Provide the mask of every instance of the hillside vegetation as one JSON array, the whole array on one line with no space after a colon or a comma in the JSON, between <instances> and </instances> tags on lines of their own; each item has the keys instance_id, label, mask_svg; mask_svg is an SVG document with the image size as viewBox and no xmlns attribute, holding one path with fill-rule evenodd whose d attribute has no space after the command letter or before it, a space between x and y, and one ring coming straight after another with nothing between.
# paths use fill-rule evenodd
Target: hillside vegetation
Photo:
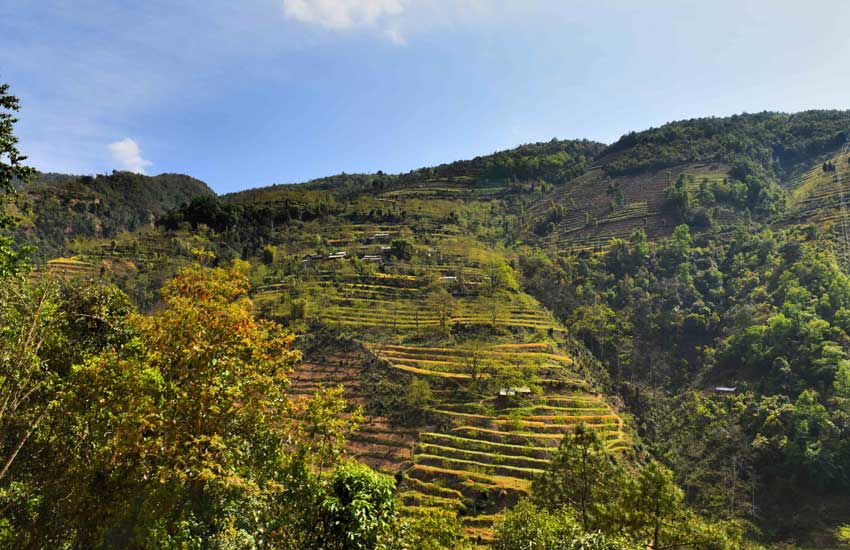
<instances>
[{"instance_id":1,"label":"hillside vegetation","mask_svg":"<svg viewBox=\"0 0 850 550\"><path fill-rule=\"evenodd\" d=\"M53 344L35 353L49 373L37 400L63 407L50 432L35 422L41 408L22 416L17 429L34 433L1 495L15 511L3 540L135 548L145 538L193 548L209 543L276 548L513 548L525 540L546 548L568 539L573 548L734 548L785 543L830 548L846 522L850 476L850 277L850 235L846 211L850 113L814 111L792 115L770 113L685 121L625 136L613 145L555 140L403 174L342 174L298 185L276 185L217 197L200 182L181 176L47 177L18 188L16 239L40 246L36 272L3 284L16 297L3 311L4 319L33 318ZM52 326L35 303L50 285L49 301L60 319L84 318L96 309L105 324L77 338L72 320ZM85 530L102 511L96 503L102 490L113 496L102 530ZM38 497L70 492L80 499L56 507ZM38 460L66 447L73 450L60 463ZM254 374L237 370L238 357L251 357ZM203 403L208 416L189 416L192 402ZM187 418L204 429L172 429Z\"/></svg>"},{"instance_id":2,"label":"hillside vegetation","mask_svg":"<svg viewBox=\"0 0 850 550\"><path fill-rule=\"evenodd\" d=\"M462 514L465 531L475 542L486 543L492 538L491 525L504 508L529 493L532 476L542 472L564 433L583 423L599 432L611 449L628 449L629 435L621 417L587 380L579 345L565 334L565 330L542 306L519 289L509 252L498 245L516 221L504 202L519 192L508 182L484 184L455 165L450 176L436 174L401 193L397 183L365 186L370 192L342 201L330 192L279 187L239 194L216 201L197 200L160 221L168 231L201 226L215 227L230 245L257 258L254 299L259 312L305 335L306 361L295 373L300 391L321 384L347 383L350 399L363 405L368 421L350 440L349 450L366 462L388 473L400 474L399 496L406 515L443 507ZM495 212L504 219L496 224Z\"/></svg>"},{"instance_id":3,"label":"hillside vegetation","mask_svg":"<svg viewBox=\"0 0 850 550\"><path fill-rule=\"evenodd\" d=\"M163 174L151 177L125 172L114 172L108 175L86 176L74 176L59 174L39 174L26 184L17 185L16 209L20 219L16 238L17 242L36 245L38 258L47 259L63 255L76 237L112 238L122 231L130 231L151 225L156 218L196 197L215 195L204 182L187 176L176 174Z\"/></svg>"},{"instance_id":4,"label":"hillside vegetation","mask_svg":"<svg viewBox=\"0 0 850 550\"><path fill-rule=\"evenodd\" d=\"M697 119L672 123L642 132L628 134L599 153L590 164L585 174L553 189L530 208L540 222L532 230L543 239L534 244L570 251L604 248L614 238L627 238L635 229L643 229L651 240L670 235L675 226L683 222L702 229L728 227L749 219L765 222L773 220L789 206L788 191L796 188L802 173L821 164L819 160L838 152L849 138L850 116L847 111L810 111L796 114L766 113L719 118Z\"/></svg>"}]
</instances>

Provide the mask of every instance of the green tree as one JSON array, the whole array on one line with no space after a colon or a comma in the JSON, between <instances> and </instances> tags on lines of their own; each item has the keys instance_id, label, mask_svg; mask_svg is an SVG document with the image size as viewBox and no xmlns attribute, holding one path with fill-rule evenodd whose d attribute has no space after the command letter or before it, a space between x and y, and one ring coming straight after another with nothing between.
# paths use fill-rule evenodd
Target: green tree
<instances>
[{"instance_id":1,"label":"green tree","mask_svg":"<svg viewBox=\"0 0 850 550\"><path fill-rule=\"evenodd\" d=\"M11 278L0 284L0 433L2 437L0 473L0 547L50 547L62 544L51 538L68 528L58 516L58 506L83 507L81 500L68 499L68 485L63 484L73 467L70 463L69 442L66 438L63 394L71 379L71 366L88 355L124 345L132 336L132 328L127 325L127 316L132 310L126 295L111 286L96 282L64 282L55 278L32 278L25 279Z\"/></svg>"},{"instance_id":2,"label":"green tree","mask_svg":"<svg viewBox=\"0 0 850 550\"><path fill-rule=\"evenodd\" d=\"M675 272L679 265L688 261L690 254L692 243L692 238L689 227L685 224L681 224L676 227L673 232L671 238L664 242L659 251L659 255L663 266L667 273Z\"/></svg>"},{"instance_id":3,"label":"green tree","mask_svg":"<svg viewBox=\"0 0 850 550\"><path fill-rule=\"evenodd\" d=\"M195 266L183 269L162 289L164 307L154 315L130 317L135 336L123 345L106 348L72 368L67 384L56 399L59 409L52 419L50 445L60 457L63 472L50 485L48 494L65 497L45 500L38 531L54 531L55 546L143 548L183 547L188 548L277 544L281 548L310 548L301 544L332 485L322 473L335 470L346 435L357 415L346 415L340 389L325 391L311 399L292 399L287 395L288 373L300 354L292 349L292 337L272 322L254 319L244 267L207 269Z\"/></svg>"},{"instance_id":4,"label":"green tree","mask_svg":"<svg viewBox=\"0 0 850 550\"><path fill-rule=\"evenodd\" d=\"M437 287L429 293L428 301L429 307L437 316L441 330L445 332L449 330L449 323L454 313L457 306L457 301L448 291L441 287Z\"/></svg>"},{"instance_id":5,"label":"green tree","mask_svg":"<svg viewBox=\"0 0 850 550\"><path fill-rule=\"evenodd\" d=\"M691 199L689 187L693 182L693 177L682 174L677 178L675 183L669 186L664 189L664 195L668 206L679 221L683 222L688 220L691 206Z\"/></svg>"},{"instance_id":6,"label":"green tree","mask_svg":"<svg viewBox=\"0 0 850 550\"><path fill-rule=\"evenodd\" d=\"M130 321L131 315L135 313L135 308L126 294L115 286L98 280L71 280L58 285L56 329L54 336L48 341L43 353L45 359L53 364L66 375L71 365L80 363L89 355L98 353L104 349L121 347L134 335L134 329Z\"/></svg>"},{"instance_id":7,"label":"green tree","mask_svg":"<svg viewBox=\"0 0 850 550\"><path fill-rule=\"evenodd\" d=\"M436 508L421 508L407 518L401 520L396 532L396 536L390 538L379 550L467 550L472 548L471 544L465 538L462 533L462 525L456 513L451 510Z\"/></svg>"},{"instance_id":8,"label":"green tree","mask_svg":"<svg viewBox=\"0 0 850 550\"><path fill-rule=\"evenodd\" d=\"M478 382L487 369L489 365L486 359L486 344L480 340L470 340L463 345L463 357L461 360L465 372L469 374L470 380L474 383Z\"/></svg>"},{"instance_id":9,"label":"green tree","mask_svg":"<svg viewBox=\"0 0 850 550\"><path fill-rule=\"evenodd\" d=\"M12 491L8 478L14 465L42 422L48 419L54 404L59 375L54 364L48 362L42 354L56 334L57 325L61 320L58 302L58 285L55 281L47 280L33 286L24 281L8 280L0 284L0 379L0 448L0 486ZM13 495L5 493L5 499L15 499Z\"/></svg>"},{"instance_id":10,"label":"green tree","mask_svg":"<svg viewBox=\"0 0 850 550\"><path fill-rule=\"evenodd\" d=\"M554 510L565 507L575 510L576 516L582 528L586 531L597 530L603 522L605 513L614 500L614 488L622 482L622 473L607 452L598 434L584 425L579 425L572 434L565 435L548 469L533 481L533 496L535 503L550 510Z\"/></svg>"},{"instance_id":11,"label":"green tree","mask_svg":"<svg viewBox=\"0 0 850 550\"><path fill-rule=\"evenodd\" d=\"M509 311L508 305L510 302L510 296L503 292L500 292L488 297L484 301L484 305L488 315L491 324L494 328L499 324L500 320L504 320L509 317L510 309Z\"/></svg>"},{"instance_id":12,"label":"green tree","mask_svg":"<svg viewBox=\"0 0 850 550\"><path fill-rule=\"evenodd\" d=\"M608 536L600 532L585 532L570 512L564 509L550 510L535 507L530 501L523 500L505 514L505 517L494 525L494 533L493 550L635 550L640 547L620 538Z\"/></svg>"},{"instance_id":13,"label":"green tree","mask_svg":"<svg viewBox=\"0 0 850 550\"><path fill-rule=\"evenodd\" d=\"M844 360L839 362L833 382L833 390L837 396L850 399L850 361Z\"/></svg>"},{"instance_id":14,"label":"green tree","mask_svg":"<svg viewBox=\"0 0 850 550\"><path fill-rule=\"evenodd\" d=\"M627 486L622 505L629 522L627 528L631 536L640 540L647 540L649 548L656 549L667 547L670 542L664 538L669 526L675 524L683 510L683 492L675 485L671 471L652 460Z\"/></svg>"},{"instance_id":15,"label":"green tree","mask_svg":"<svg viewBox=\"0 0 850 550\"><path fill-rule=\"evenodd\" d=\"M7 205L15 193L14 182L19 181L24 182L29 180L35 173L34 169L27 167L23 164L27 157L22 155L17 147L18 140L14 133L14 125L19 121L13 114L19 110L19 102L16 97L8 93L9 84L1 84L0 89L0 281L9 276L19 274L25 269L26 262L31 249L27 248L16 250L12 238L4 233L16 225L16 220L8 211Z\"/></svg>"},{"instance_id":16,"label":"green tree","mask_svg":"<svg viewBox=\"0 0 850 550\"><path fill-rule=\"evenodd\" d=\"M597 434L580 425L574 434L566 435L546 472L534 480L532 488L533 501L550 514L567 512L574 514L581 532L587 534L600 533L606 537L622 537L637 546L655 550L692 548L723 549L735 549L741 540L741 532L735 522L710 522L696 515L685 506L683 491L674 483L672 471L654 461L633 470L626 469L611 456ZM534 523L529 519L525 523L534 529ZM526 508L522 513L529 514L533 513Z\"/></svg>"},{"instance_id":17,"label":"green tree","mask_svg":"<svg viewBox=\"0 0 850 550\"><path fill-rule=\"evenodd\" d=\"M507 263L503 260L493 260L487 263L486 267L488 290L489 294L494 294L500 291L514 291L518 289L518 284L514 275L513 271Z\"/></svg>"},{"instance_id":18,"label":"green tree","mask_svg":"<svg viewBox=\"0 0 850 550\"><path fill-rule=\"evenodd\" d=\"M409 260L413 257L414 251L413 243L406 239L393 239L390 245L390 254L397 259L405 261Z\"/></svg>"},{"instance_id":19,"label":"green tree","mask_svg":"<svg viewBox=\"0 0 850 550\"><path fill-rule=\"evenodd\" d=\"M414 377L405 388L401 400L401 407L403 414L403 421L410 423L421 422L427 415L428 411L434 402L434 397L429 382L422 378Z\"/></svg>"},{"instance_id":20,"label":"green tree","mask_svg":"<svg viewBox=\"0 0 850 550\"><path fill-rule=\"evenodd\" d=\"M844 524L835 529L835 537L837 541L838 541L842 548L850 548L850 524ZM850 159L847 160L850 162Z\"/></svg>"},{"instance_id":21,"label":"green tree","mask_svg":"<svg viewBox=\"0 0 850 550\"><path fill-rule=\"evenodd\" d=\"M618 319L614 310L603 301L577 306L571 314L573 319L571 326L575 332L596 355L604 359L606 355L606 351L619 335Z\"/></svg>"},{"instance_id":22,"label":"green tree","mask_svg":"<svg viewBox=\"0 0 850 550\"><path fill-rule=\"evenodd\" d=\"M650 249L645 230L641 229L634 230L629 238L631 260L635 267L640 267L646 264L650 256Z\"/></svg>"},{"instance_id":23,"label":"green tree","mask_svg":"<svg viewBox=\"0 0 850 550\"><path fill-rule=\"evenodd\" d=\"M580 534L582 530L577 521L568 513L562 509L553 511L543 508L539 508L527 500L522 500L505 514L505 517L494 525L494 538L492 546L492 550L566 550L572 548L571 544Z\"/></svg>"},{"instance_id":24,"label":"green tree","mask_svg":"<svg viewBox=\"0 0 850 550\"><path fill-rule=\"evenodd\" d=\"M355 463L347 463L338 468L330 479L328 494L321 503L322 522L320 528L322 532L317 548L332 550L373 550L377 547L382 538L389 536L388 530L393 527L396 515L394 494L395 483L392 478L373 471L366 466Z\"/></svg>"},{"instance_id":25,"label":"green tree","mask_svg":"<svg viewBox=\"0 0 850 550\"><path fill-rule=\"evenodd\" d=\"M275 247L271 246L266 246L262 248L261 258L262 262L267 265L272 265L275 261L276 255L276 251Z\"/></svg>"}]
</instances>

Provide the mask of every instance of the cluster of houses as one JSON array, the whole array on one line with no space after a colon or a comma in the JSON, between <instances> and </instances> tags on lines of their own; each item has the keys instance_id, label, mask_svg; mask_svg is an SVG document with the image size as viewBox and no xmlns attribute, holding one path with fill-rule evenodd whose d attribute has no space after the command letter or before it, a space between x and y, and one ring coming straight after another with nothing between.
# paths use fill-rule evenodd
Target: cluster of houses
<instances>
[{"instance_id":1,"label":"cluster of houses","mask_svg":"<svg viewBox=\"0 0 850 550\"><path fill-rule=\"evenodd\" d=\"M347 251L337 251L327 255L317 254L309 254L304 256L302 263L305 263L328 260L339 260L349 258ZM384 261L384 256L390 253L391 246L387 245L380 245L380 254L365 254L359 258L368 262L375 262L379 263ZM388 232L379 232L372 235L365 240L369 243L380 242L386 242L392 235Z\"/></svg>"},{"instance_id":2,"label":"cluster of houses","mask_svg":"<svg viewBox=\"0 0 850 550\"><path fill-rule=\"evenodd\" d=\"M330 260L339 260L349 258L347 251L336 251L327 255L319 254L306 254L302 260L302 263L306 263ZM387 244L381 244L379 248L380 253L366 253L359 257L363 261L379 263L383 262L391 250L391 246ZM392 236L390 232L377 232L365 239L365 243L387 243ZM438 253L434 248L423 251L429 258ZM444 276L440 278L447 281L453 281L458 278L454 276ZM360 248L368 248L364 246Z\"/></svg>"}]
</instances>

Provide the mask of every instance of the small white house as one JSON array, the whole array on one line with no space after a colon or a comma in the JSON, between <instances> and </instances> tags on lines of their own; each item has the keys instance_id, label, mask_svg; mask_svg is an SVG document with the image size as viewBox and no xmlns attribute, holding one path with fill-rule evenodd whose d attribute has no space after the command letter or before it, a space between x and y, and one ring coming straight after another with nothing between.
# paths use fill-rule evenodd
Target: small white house
<instances>
[{"instance_id":1,"label":"small white house","mask_svg":"<svg viewBox=\"0 0 850 550\"><path fill-rule=\"evenodd\" d=\"M527 394L531 393L531 389L525 385L520 387L505 387L500 389L499 394L501 396L514 396L518 394Z\"/></svg>"}]
</instances>

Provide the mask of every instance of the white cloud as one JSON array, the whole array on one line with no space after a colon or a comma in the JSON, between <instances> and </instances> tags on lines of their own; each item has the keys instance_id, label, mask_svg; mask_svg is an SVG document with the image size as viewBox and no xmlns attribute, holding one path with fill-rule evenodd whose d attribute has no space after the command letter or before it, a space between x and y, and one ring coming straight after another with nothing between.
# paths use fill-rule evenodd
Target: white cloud
<instances>
[{"instance_id":1,"label":"white cloud","mask_svg":"<svg viewBox=\"0 0 850 550\"><path fill-rule=\"evenodd\" d=\"M122 140L109 144L108 147L111 153L114 162L118 163L123 168L129 171L141 174L145 174L145 168L151 166L152 162L141 157L141 149L136 141L128 137Z\"/></svg>"},{"instance_id":2,"label":"white cloud","mask_svg":"<svg viewBox=\"0 0 850 550\"><path fill-rule=\"evenodd\" d=\"M403 33L399 29L395 28L389 28L384 31L385 36L394 44L400 46L406 45L406 39Z\"/></svg>"},{"instance_id":3,"label":"white cloud","mask_svg":"<svg viewBox=\"0 0 850 550\"><path fill-rule=\"evenodd\" d=\"M405 0L283 0L284 12L286 17L310 24L315 24L332 29L346 29L363 25L371 25L384 17L400 15L404 10Z\"/></svg>"},{"instance_id":4,"label":"white cloud","mask_svg":"<svg viewBox=\"0 0 850 550\"><path fill-rule=\"evenodd\" d=\"M396 46L403 46L408 43L408 39L428 30L440 27L452 27L467 23L481 24L501 13L510 18L509 12L524 4L509 0L277 0L282 1L284 16L288 19L337 31L347 31L364 28L372 31Z\"/></svg>"}]
</instances>

